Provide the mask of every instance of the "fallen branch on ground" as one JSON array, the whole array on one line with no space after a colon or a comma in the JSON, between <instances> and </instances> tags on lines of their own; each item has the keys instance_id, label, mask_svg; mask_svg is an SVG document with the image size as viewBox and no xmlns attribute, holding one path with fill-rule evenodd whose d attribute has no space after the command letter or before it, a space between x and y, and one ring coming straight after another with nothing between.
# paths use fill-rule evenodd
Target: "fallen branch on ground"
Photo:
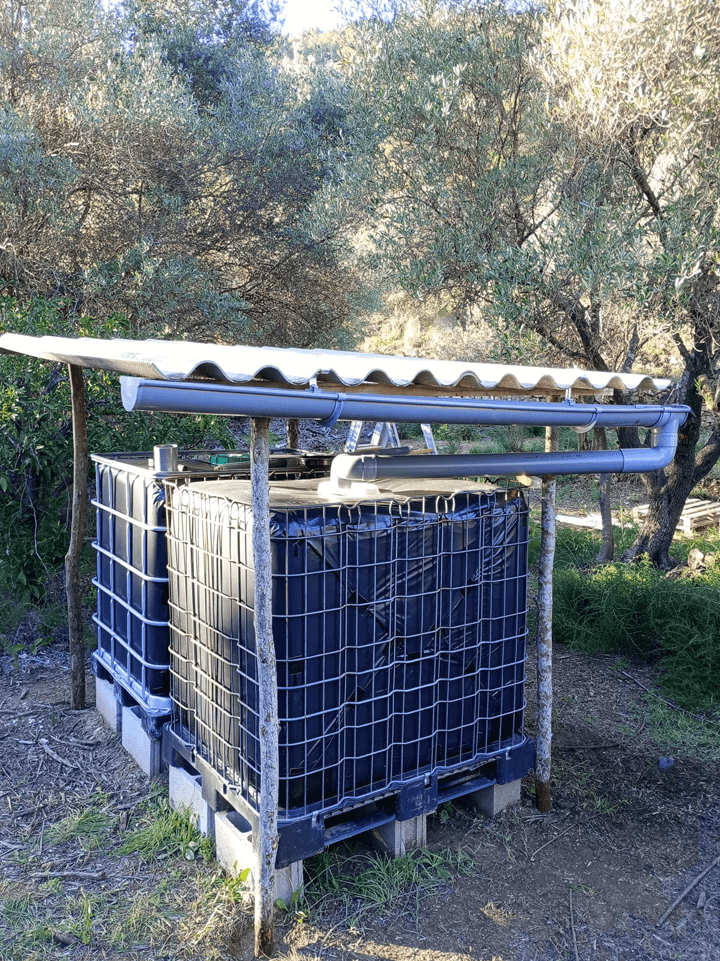
<instances>
[{"instance_id":1,"label":"fallen branch on ground","mask_svg":"<svg viewBox=\"0 0 720 961\"><path fill-rule=\"evenodd\" d=\"M720 854L683 890L673 903L667 910L656 924L656 928L661 927L673 911L696 886L720 861Z\"/></svg>"}]
</instances>

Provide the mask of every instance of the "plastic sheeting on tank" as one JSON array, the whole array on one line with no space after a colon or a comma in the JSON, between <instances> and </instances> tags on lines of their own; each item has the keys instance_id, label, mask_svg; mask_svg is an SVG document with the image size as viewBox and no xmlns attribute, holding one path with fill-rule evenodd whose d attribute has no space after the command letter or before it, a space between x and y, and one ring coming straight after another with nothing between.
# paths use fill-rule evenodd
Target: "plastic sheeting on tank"
<instances>
[{"instance_id":1,"label":"plastic sheeting on tank","mask_svg":"<svg viewBox=\"0 0 720 961\"><path fill-rule=\"evenodd\" d=\"M318 497L315 481L270 484L274 643L277 661L281 816L290 819L370 797L423 774L473 766L523 741L526 585L527 506L519 493L472 482L392 482L379 498L328 502ZM254 807L260 790L257 670L253 619L252 516L249 483L220 481L210 484L168 485L173 728Z\"/></svg>"}]
</instances>

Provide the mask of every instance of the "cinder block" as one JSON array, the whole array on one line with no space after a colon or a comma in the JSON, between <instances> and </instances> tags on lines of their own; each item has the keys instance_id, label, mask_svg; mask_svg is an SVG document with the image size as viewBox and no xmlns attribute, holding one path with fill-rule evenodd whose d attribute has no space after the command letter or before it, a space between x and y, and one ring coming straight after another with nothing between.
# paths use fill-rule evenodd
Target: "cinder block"
<instances>
[{"instance_id":1,"label":"cinder block","mask_svg":"<svg viewBox=\"0 0 720 961\"><path fill-rule=\"evenodd\" d=\"M96 690L96 709L101 715L105 723L113 732L118 733L121 731L122 723L122 707L118 700L116 699L112 680L105 680L96 676L95 678Z\"/></svg>"},{"instance_id":2,"label":"cinder block","mask_svg":"<svg viewBox=\"0 0 720 961\"><path fill-rule=\"evenodd\" d=\"M202 783L200 775L194 775L179 766L169 766L169 797L171 805L177 810L184 809L189 811L199 832L205 836L212 836L214 832L214 812L203 798L202 793Z\"/></svg>"},{"instance_id":3,"label":"cinder block","mask_svg":"<svg viewBox=\"0 0 720 961\"><path fill-rule=\"evenodd\" d=\"M250 871L247 879L248 895L253 895L256 875L258 869L257 854L253 847L251 826L238 812L234 811L216 812L214 817L217 861L229 873L236 876L246 869ZM303 886L303 861L299 860L283 868L276 869L276 899L281 899L289 906L294 892L301 890Z\"/></svg>"},{"instance_id":4,"label":"cinder block","mask_svg":"<svg viewBox=\"0 0 720 961\"><path fill-rule=\"evenodd\" d=\"M496 784L467 795L466 799L475 810L488 818L492 818L497 814L520 801L521 779L504 784Z\"/></svg>"},{"instance_id":5,"label":"cinder block","mask_svg":"<svg viewBox=\"0 0 720 961\"><path fill-rule=\"evenodd\" d=\"M410 849L427 846L427 820L426 815L421 815L414 818L403 821L394 820L373 830L372 839L380 848L395 857L404 856Z\"/></svg>"},{"instance_id":6,"label":"cinder block","mask_svg":"<svg viewBox=\"0 0 720 961\"><path fill-rule=\"evenodd\" d=\"M151 738L143 728L141 720L141 709L136 706L122 707L122 744L125 749L132 757L144 773L151 777L155 776L160 773L162 764L161 749L161 740L157 738Z\"/></svg>"}]
</instances>

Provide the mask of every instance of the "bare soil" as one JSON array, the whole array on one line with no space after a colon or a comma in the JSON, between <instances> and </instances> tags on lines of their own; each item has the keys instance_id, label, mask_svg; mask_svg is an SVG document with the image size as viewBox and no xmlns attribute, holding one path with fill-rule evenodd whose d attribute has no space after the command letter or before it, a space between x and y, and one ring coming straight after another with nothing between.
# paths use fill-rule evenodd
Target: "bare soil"
<instances>
[{"instance_id":1,"label":"bare soil","mask_svg":"<svg viewBox=\"0 0 720 961\"><path fill-rule=\"evenodd\" d=\"M665 748L653 741L646 725L645 687L653 683L652 667L557 650L555 665L556 710L552 812L540 816L533 804L532 779L523 782L521 804L488 821L461 804L428 820L429 850L460 849L475 859L473 874L453 878L441 893L422 899L419 915L413 908L418 892L410 892L352 928L345 911L302 905L304 913L279 917L277 956L297 959L441 961L464 957L498 961L694 959L718 959L720 939L720 864L712 869L659 928L657 923L678 894L720 853L720 764L675 756L671 767L659 765ZM251 958L252 924L248 911L239 907L212 919L212 901L203 896L217 875L217 866L180 860L156 861L116 853L122 837L136 822L142 799L159 788L137 769L92 707L79 713L68 710L68 659L59 644L36 655L0 658L0 859L4 902L40 898L46 930L44 943L22 945L17 926L0 913L0 958ZM104 844L96 849L76 839L50 844L51 826L74 811L97 802L98 791L113 823ZM149 914L139 942L130 935L114 948L110 904L142 903ZM72 908L96 897L99 915L83 926ZM534 716L531 650L528 687L528 723ZM95 689L88 675L89 700ZM365 850L362 838L353 850Z\"/></svg>"},{"instance_id":2,"label":"bare soil","mask_svg":"<svg viewBox=\"0 0 720 961\"><path fill-rule=\"evenodd\" d=\"M428 819L428 849L462 851L474 860L472 873L454 876L432 897L412 889L354 925L340 901L309 899L278 918L276 958L311 961L453 961L462 957L486 961L716 961L720 954L720 864L716 864L660 926L659 921L676 898L720 853L720 763L670 751L653 733L646 690L656 681L652 664L594 657L556 648L552 810L541 816L534 805L532 777L523 781L521 804L488 821L460 802ZM133 763L93 708L94 682L88 671L88 710L69 710L69 660L61 630L55 644L36 653L0 657L0 961L131 959L153 961L252 958L252 919L249 907L221 900L218 865L176 858L160 860L119 853L121 842L140 822L145 798L162 790L167 777L150 781ZM99 843L76 837L58 841L52 827L90 806L106 815L109 828ZM532 643L529 648L526 725L531 735L535 709L534 658ZM587 490L565 491L562 509L580 515L586 511ZM361 856L369 847L361 837L344 851ZM31 645L34 625L29 619L21 639ZM622 491L629 504L640 500L639 490Z\"/></svg>"}]
</instances>

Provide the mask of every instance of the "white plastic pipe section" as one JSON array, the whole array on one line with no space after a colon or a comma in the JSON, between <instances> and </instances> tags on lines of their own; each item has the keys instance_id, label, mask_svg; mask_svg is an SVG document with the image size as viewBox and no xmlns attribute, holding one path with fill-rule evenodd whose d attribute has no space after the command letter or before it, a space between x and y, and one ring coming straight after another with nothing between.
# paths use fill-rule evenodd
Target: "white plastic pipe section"
<instances>
[{"instance_id":1,"label":"white plastic pipe section","mask_svg":"<svg viewBox=\"0 0 720 961\"><path fill-rule=\"evenodd\" d=\"M597 451L422 457L418 458L388 454L360 455L343 454L335 458L332 469L333 482L339 489L350 487L353 482L367 483L390 477L458 477L478 475L493 476L650 472L667 466L675 454L678 430L690 412L689 407L658 405L614 405L505 401L464 398L409 397L368 394L326 392L313 387L307 391L195 382L177 382L121 377L122 401L127 410L151 410L183 413L316 419L329 426L340 420L447 424L565 426L582 433L597 427L641 427L653 429L653 447L645 448Z\"/></svg>"}]
</instances>

